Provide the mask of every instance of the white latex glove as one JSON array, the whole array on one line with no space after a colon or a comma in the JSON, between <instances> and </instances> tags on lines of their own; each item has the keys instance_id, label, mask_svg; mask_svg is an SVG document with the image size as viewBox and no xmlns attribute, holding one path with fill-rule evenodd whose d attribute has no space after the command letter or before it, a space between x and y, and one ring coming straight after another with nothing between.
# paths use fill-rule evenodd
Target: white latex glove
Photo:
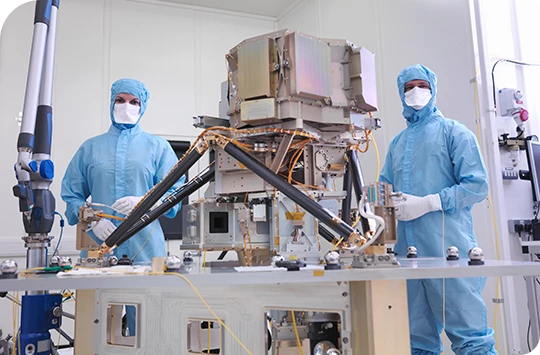
<instances>
[{"instance_id":1,"label":"white latex glove","mask_svg":"<svg viewBox=\"0 0 540 355\"><path fill-rule=\"evenodd\" d=\"M422 197L415 196L406 194L402 194L401 199L395 199L396 219L404 221L408 221L416 219L430 212L442 210L442 203L438 194L433 194Z\"/></svg>"},{"instance_id":2,"label":"white latex glove","mask_svg":"<svg viewBox=\"0 0 540 355\"><path fill-rule=\"evenodd\" d=\"M116 228L116 227L110 220L104 219L99 220L101 221L95 221L91 222L91 229L94 233L96 237L102 241L104 241L113 233Z\"/></svg>"},{"instance_id":3,"label":"white latex glove","mask_svg":"<svg viewBox=\"0 0 540 355\"><path fill-rule=\"evenodd\" d=\"M117 200L111 207L115 210L127 216L131 211L140 201L143 197L141 196L127 196Z\"/></svg>"}]
</instances>

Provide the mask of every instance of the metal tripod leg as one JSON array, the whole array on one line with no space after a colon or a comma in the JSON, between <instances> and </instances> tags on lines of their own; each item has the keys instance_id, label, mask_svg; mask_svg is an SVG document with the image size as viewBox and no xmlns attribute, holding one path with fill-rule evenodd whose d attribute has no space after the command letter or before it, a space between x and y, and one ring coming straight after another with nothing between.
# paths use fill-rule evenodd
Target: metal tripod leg
<instances>
[{"instance_id":1,"label":"metal tripod leg","mask_svg":"<svg viewBox=\"0 0 540 355\"><path fill-rule=\"evenodd\" d=\"M215 165L212 165L208 170L193 179L182 187L179 192L168 200L166 200L163 204L142 216L124 236L118 241L118 245L122 243L143 229L158 218L165 213L171 208L181 202L185 198L198 190L214 177Z\"/></svg>"},{"instance_id":2,"label":"metal tripod leg","mask_svg":"<svg viewBox=\"0 0 540 355\"><path fill-rule=\"evenodd\" d=\"M133 209L125 221L105 240L104 244L110 248L116 246L125 241L124 236L143 215L178 181L202 156L208 147L205 145L199 149L194 149L184 157L182 161L171 170L171 172L158 184L154 188L137 207Z\"/></svg>"},{"instance_id":3,"label":"metal tripod leg","mask_svg":"<svg viewBox=\"0 0 540 355\"><path fill-rule=\"evenodd\" d=\"M362 194L362 190L365 185L361 168L360 164L356 150L350 150L346 153L349 159L348 165L351 169L352 181L353 181L355 193L356 193L357 201L359 204ZM363 232L365 233L370 230L369 221L365 218L361 216L361 223ZM359 206L359 208L364 207L369 213L370 211L369 203L364 206Z\"/></svg>"}]
</instances>

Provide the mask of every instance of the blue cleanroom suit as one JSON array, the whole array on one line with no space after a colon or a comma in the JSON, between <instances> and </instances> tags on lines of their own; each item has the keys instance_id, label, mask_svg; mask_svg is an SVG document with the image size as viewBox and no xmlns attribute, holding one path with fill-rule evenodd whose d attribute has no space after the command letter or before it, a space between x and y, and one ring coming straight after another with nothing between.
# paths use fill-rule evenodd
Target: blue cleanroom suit
<instances>
[{"instance_id":1,"label":"blue cleanroom suit","mask_svg":"<svg viewBox=\"0 0 540 355\"><path fill-rule=\"evenodd\" d=\"M431 194L439 194L442 211L434 211L409 221L398 221L398 240L394 250L401 256L407 255L407 246L416 246L419 257L442 257L446 248L456 246L462 256L477 244L473 229L471 211L472 206L486 198L488 191L487 175L475 135L459 122L445 118L435 105L437 91L436 74L420 64L403 69L397 79L398 89L403 105L403 114L409 126L393 139L388 150L386 161L380 176L380 181L392 184L394 190L415 196L424 197ZM452 343L452 350L459 355L469 355L496 354L493 330L487 327L486 308L481 293L485 283L485 278L445 279L444 296L442 279L412 280L407 282L412 354L440 354L442 350L440 335L445 321L445 330ZM405 83L418 79L428 81L431 89L431 100L422 108L417 110L405 104ZM442 235L444 219L444 246Z\"/></svg>"},{"instance_id":2,"label":"blue cleanroom suit","mask_svg":"<svg viewBox=\"0 0 540 355\"><path fill-rule=\"evenodd\" d=\"M70 225L75 225L78 221L78 210L91 195L91 202L101 203L110 206L120 199L127 196L144 196L151 188L162 180L178 160L169 143L165 139L144 132L138 124L145 111L149 94L141 82L130 79L121 79L112 84L110 111L112 125L107 133L91 138L84 142L72 159L63 178L61 196L67 205L66 216ZM138 262L150 261L152 257L166 256L164 236L159 222L155 221L114 250L114 254L120 258L124 254ZM127 93L136 96L140 101L140 114L137 122L130 124L122 124L115 122L114 109L116 96L121 93ZM128 320L131 335L135 332L133 309L128 308ZM174 218L181 205L176 205L164 215L169 218ZM185 176L170 189L169 193L183 184ZM120 225L119 221L113 220L114 225ZM104 213L114 213L110 209ZM95 238L99 245L103 243Z\"/></svg>"}]
</instances>

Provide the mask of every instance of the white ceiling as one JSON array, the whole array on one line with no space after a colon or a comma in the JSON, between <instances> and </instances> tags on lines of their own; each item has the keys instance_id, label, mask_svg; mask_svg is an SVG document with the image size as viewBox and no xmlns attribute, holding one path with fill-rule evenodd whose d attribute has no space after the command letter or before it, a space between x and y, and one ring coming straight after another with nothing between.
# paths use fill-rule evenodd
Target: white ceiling
<instances>
[{"instance_id":1,"label":"white ceiling","mask_svg":"<svg viewBox=\"0 0 540 355\"><path fill-rule=\"evenodd\" d=\"M160 1L206 7L224 10L267 16L276 18L303 0L160 0Z\"/></svg>"}]
</instances>

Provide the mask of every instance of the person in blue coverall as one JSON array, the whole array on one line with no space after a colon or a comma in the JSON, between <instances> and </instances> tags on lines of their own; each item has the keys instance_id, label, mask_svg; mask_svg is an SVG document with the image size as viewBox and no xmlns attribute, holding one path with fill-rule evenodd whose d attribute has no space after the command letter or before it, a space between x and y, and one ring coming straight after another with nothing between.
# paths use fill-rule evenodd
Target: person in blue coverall
<instances>
[{"instance_id":1,"label":"person in blue coverall","mask_svg":"<svg viewBox=\"0 0 540 355\"><path fill-rule=\"evenodd\" d=\"M419 257L443 257L447 247L456 246L463 255L477 245L473 229L471 211L472 206L486 198L488 191L487 175L477 141L473 133L459 122L445 118L436 106L437 86L436 75L429 69L421 65L413 65L402 70L397 79L398 89L403 106L403 115L407 122L407 128L394 138L390 145L384 166L379 181L392 184L394 191L402 191L403 197L396 204L396 216L398 220L398 240L394 251L399 255L406 255L408 246L415 246ZM444 280L439 279L411 280L407 281L411 351L413 355L439 354L443 351L440 336L443 327L451 342L454 353L460 355L471 355L496 354L493 329L488 328L486 307L481 295L486 278L461 278Z\"/></svg>"},{"instance_id":2,"label":"person in blue coverall","mask_svg":"<svg viewBox=\"0 0 540 355\"><path fill-rule=\"evenodd\" d=\"M144 132L138 123L146 110L149 94L143 82L131 79L120 79L112 84L111 90L110 113L112 124L107 133L91 138L83 143L70 162L62 182L61 197L67 203L66 215L69 225L78 224L78 211L91 195L91 202L104 204L112 207L115 215L122 217L128 214L150 189L162 180L178 160L171 146L165 139ZM116 248L113 253L119 258L125 254L136 262L148 262L154 257L166 257L164 234L157 220ZM99 245L116 229L120 222L116 220L103 219L91 224L91 235ZM135 334L135 307L127 307L126 311L130 336ZM180 203L165 213L165 217L174 218L180 207ZM186 177L182 177L169 191L169 193L183 184Z\"/></svg>"}]
</instances>

